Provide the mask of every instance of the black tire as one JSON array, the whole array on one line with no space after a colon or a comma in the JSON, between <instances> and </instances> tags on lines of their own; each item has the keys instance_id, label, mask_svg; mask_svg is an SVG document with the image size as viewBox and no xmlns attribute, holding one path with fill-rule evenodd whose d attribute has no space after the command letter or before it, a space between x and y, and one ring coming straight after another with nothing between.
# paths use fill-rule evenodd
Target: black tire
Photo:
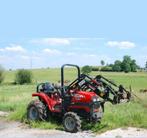
<instances>
[{"instance_id":1,"label":"black tire","mask_svg":"<svg viewBox=\"0 0 147 138\"><path fill-rule=\"evenodd\" d=\"M30 102L27 108L27 119L30 120L34 121L45 120L45 119L47 115L46 116L45 105L39 100L34 100Z\"/></svg>"},{"instance_id":2,"label":"black tire","mask_svg":"<svg viewBox=\"0 0 147 138\"><path fill-rule=\"evenodd\" d=\"M65 114L63 118L63 124L65 131L73 133L75 133L81 130L81 122L80 118L76 113L72 112L69 112L65 113Z\"/></svg>"}]
</instances>

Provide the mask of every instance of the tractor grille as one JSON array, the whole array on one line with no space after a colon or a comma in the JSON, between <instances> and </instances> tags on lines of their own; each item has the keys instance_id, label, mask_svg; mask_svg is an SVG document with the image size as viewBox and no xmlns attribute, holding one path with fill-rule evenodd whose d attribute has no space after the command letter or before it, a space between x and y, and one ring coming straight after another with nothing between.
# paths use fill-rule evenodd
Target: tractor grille
<instances>
[{"instance_id":1,"label":"tractor grille","mask_svg":"<svg viewBox=\"0 0 147 138\"><path fill-rule=\"evenodd\" d=\"M99 102L97 101L98 102L94 102L92 106L91 113L91 119L95 121L96 121L102 117L101 107Z\"/></svg>"},{"instance_id":2,"label":"tractor grille","mask_svg":"<svg viewBox=\"0 0 147 138\"><path fill-rule=\"evenodd\" d=\"M100 107L100 103L98 102L94 102L93 105L93 109L98 109Z\"/></svg>"}]
</instances>

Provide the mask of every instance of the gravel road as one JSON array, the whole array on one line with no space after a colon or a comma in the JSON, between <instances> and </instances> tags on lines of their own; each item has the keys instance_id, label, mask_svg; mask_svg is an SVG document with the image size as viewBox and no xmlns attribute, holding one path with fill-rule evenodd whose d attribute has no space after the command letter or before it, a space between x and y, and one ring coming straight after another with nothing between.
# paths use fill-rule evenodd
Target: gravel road
<instances>
[{"instance_id":1,"label":"gravel road","mask_svg":"<svg viewBox=\"0 0 147 138\"><path fill-rule=\"evenodd\" d=\"M3 119L0 118L0 138L147 138L147 129L134 128L128 127L130 128L119 128L114 130L108 131L104 133L97 135L89 131L84 131L76 133L73 134L62 131L56 130L47 130L35 129L31 129L27 127L23 124L19 122L8 122Z\"/></svg>"}]
</instances>

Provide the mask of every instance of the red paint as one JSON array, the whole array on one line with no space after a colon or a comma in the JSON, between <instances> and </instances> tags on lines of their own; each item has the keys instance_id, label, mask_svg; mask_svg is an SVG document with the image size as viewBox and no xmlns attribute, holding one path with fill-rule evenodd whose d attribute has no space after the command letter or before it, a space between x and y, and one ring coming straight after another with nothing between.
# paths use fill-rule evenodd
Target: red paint
<instances>
[{"instance_id":1,"label":"red paint","mask_svg":"<svg viewBox=\"0 0 147 138\"><path fill-rule=\"evenodd\" d=\"M97 96L94 92L90 92L80 91L77 90L73 95L72 100L72 102L76 103L77 102L86 103L90 103L92 99L93 96ZM76 95L79 95L80 98L79 99L77 98L78 96Z\"/></svg>"},{"instance_id":2,"label":"red paint","mask_svg":"<svg viewBox=\"0 0 147 138\"><path fill-rule=\"evenodd\" d=\"M33 93L32 95L33 97L36 96L40 97L48 106L49 110L52 112L61 112L61 108L60 110L55 110L54 107L55 105L60 104L61 104L61 98L56 95L52 94L51 97L47 96L45 93L41 92L39 93Z\"/></svg>"},{"instance_id":3,"label":"red paint","mask_svg":"<svg viewBox=\"0 0 147 138\"><path fill-rule=\"evenodd\" d=\"M85 110L86 112L90 112L90 108L89 106L81 105L84 103L88 105L89 104L92 102L92 97L97 96L94 92L88 92L76 90L69 93L72 93L72 96L71 101L72 105L68 107L68 110L77 109ZM62 100L60 96L61 95L55 94L51 94L51 96L49 96L46 94L42 92L38 93L33 93L32 95L33 97L36 96L40 97L48 106L49 110L52 112L60 112L63 110L61 109L59 110L55 109L57 110L54 109L55 105L60 105L62 104ZM80 105L76 105L76 103L83 103Z\"/></svg>"}]
</instances>

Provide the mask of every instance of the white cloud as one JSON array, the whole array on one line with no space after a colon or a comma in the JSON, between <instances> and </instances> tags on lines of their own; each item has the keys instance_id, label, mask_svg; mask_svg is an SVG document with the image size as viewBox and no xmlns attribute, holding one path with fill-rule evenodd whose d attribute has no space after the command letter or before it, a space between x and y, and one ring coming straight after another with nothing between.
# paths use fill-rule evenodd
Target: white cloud
<instances>
[{"instance_id":1,"label":"white cloud","mask_svg":"<svg viewBox=\"0 0 147 138\"><path fill-rule=\"evenodd\" d=\"M25 52L25 49L23 48L19 45L11 44L10 47L8 47L4 48L8 51L17 52Z\"/></svg>"},{"instance_id":2,"label":"white cloud","mask_svg":"<svg viewBox=\"0 0 147 138\"><path fill-rule=\"evenodd\" d=\"M100 37L92 37L94 38L89 37L85 37L81 38L83 37L79 38L81 37L78 38L74 37L76 38L73 37L69 38L71 37L67 38L69 37L65 38L43 38L31 40L30 42L35 44L44 45L69 45L72 43L70 42L77 41L81 41L82 42L96 40L104 40L104 38Z\"/></svg>"},{"instance_id":3,"label":"white cloud","mask_svg":"<svg viewBox=\"0 0 147 138\"><path fill-rule=\"evenodd\" d=\"M58 50L54 49L47 49L49 48L45 49L44 48L43 52L49 55L60 55L62 53Z\"/></svg>"},{"instance_id":4,"label":"white cloud","mask_svg":"<svg viewBox=\"0 0 147 138\"><path fill-rule=\"evenodd\" d=\"M127 41L108 41L107 44L109 47L115 47L121 49L131 49L135 47L136 47L135 43Z\"/></svg>"},{"instance_id":5,"label":"white cloud","mask_svg":"<svg viewBox=\"0 0 147 138\"><path fill-rule=\"evenodd\" d=\"M65 38L44 38L40 39L32 40L31 42L36 44L45 45L70 45L70 43L71 43L69 39Z\"/></svg>"},{"instance_id":6,"label":"white cloud","mask_svg":"<svg viewBox=\"0 0 147 138\"><path fill-rule=\"evenodd\" d=\"M1 47L0 52L21 52L22 53L26 51L23 47L22 49L22 46L14 44L9 44L11 45L4 48L2 48Z\"/></svg>"}]
</instances>

